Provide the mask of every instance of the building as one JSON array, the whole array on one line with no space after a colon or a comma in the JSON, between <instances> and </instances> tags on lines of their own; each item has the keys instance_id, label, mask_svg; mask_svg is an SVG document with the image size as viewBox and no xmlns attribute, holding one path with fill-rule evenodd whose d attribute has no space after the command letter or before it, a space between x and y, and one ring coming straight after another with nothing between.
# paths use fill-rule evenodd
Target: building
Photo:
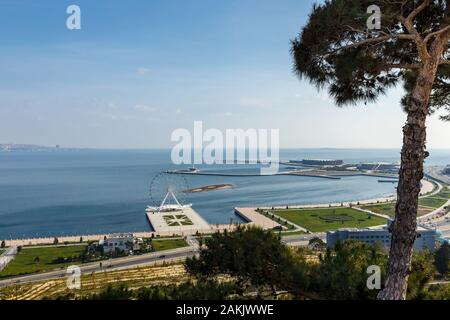
<instances>
[{"instance_id":1,"label":"building","mask_svg":"<svg viewBox=\"0 0 450 320\"><path fill-rule=\"evenodd\" d=\"M126 251L133 250L135 241L134 240L133 234L116 234L104 239L100 240L98 245L103 247L103 252L106 254L113 252L120 251Z\"/></svg>"},{"instance_id":2,"label":"building","mask_svg":"<svg viewBox=\"0 0 450 320\"><path fill-rule=\"evenodd\" d=\"M343 160L323 159L304 159L302 160L290 160L289 163L300 165L315 166L336 166L343 165Z\"/></svg>"},{"instance_id":3,"label":"building","mask_svg":"<svg viewBox=\"0 0 450 320\"><path fill-rule=\"evenodd\" d=\"M400 168L400 165L395 163L390 163L380 162L374 163L376 162L372 162L370 163L360 163L357 167L357 169L362 170L370 170L389 171L398 172Z\"/></svg>"},{"instance_id":4,"label":"building","mask_svg":"<svg viewBox=\"0 0 450 320\"><path fill-rule=\"evenodd\" d=\"M377 243L382 244L385 248L389 250L391 243L391 234L386 227L379 229L341 229L334 231L327 232L326 236L327 248L333 248L339 242L347 240L356 240L371 245ZM414 244L414 251L420 251L425 250L434 251L436 239L439 233L436 230L418 227L417 232L417 237Z\"/></svg>"},{"instance_id":5,"label":"building","mask_svg":"<svg viewBox=\"0 0 450 320\"><path fill-rule=\"evenodd\" d=\"M446 175L450 176L450 165L447 165L442 172L445 176Z\"/></svg>"}]
</instances>

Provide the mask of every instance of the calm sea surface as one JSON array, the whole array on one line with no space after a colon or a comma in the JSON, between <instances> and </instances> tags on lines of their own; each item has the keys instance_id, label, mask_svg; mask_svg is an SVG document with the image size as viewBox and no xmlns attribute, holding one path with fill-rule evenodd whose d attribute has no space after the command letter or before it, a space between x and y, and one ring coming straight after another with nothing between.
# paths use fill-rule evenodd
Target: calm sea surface
<instances>
[{"instance_id":1,"label":"calm sea surface","mask_svg":"<svg viewBox=\"0 0 450 320\"><path fill-rule=\"evenodd\" d=\"M149 190L163 189L167 179L178 185L192 188L212 184L233 184L233 189L213 191L179 196L192 205L209 223L226 223L240 220L233 212L233 207L244 206L323 203L360 200L395 194L395 185L388 183L378 183L378 178L362 177L350 177L339 180L289 176L257 177L183 176L158 178L150 189L152 179L165 170L180 169L171 163L169 150L135 151L73 150L0 153L0 239L43 236L102 233L107 232L142 231L151 229L143 211L152 201ZM342 159L347 163L356 163L366 161L384 161L395 162L399 160L399 150L303 149L281 151L281 159L324 158ZM200 168L217 172L238 172L249 173L258 172L258 166L237 164ZM431 150L431 155L427 162L428 165L444 165L450 163L450 150ZM157 200L160 195L153 191L153 198Z\"/></svg>"}]
</instances>

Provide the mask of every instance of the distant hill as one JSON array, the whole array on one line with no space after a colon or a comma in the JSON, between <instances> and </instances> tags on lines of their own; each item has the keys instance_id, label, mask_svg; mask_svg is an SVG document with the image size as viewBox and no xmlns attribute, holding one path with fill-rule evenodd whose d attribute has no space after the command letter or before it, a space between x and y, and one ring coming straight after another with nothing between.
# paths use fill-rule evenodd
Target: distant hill
<instances>
[{"instance_id":1,"label":"distant hill","mask_svg":"<svg viewBox=\"0 0 450 320\"><path fill-rule=\"evenodd\" d=\"M59 149L59 146L51 147L43 146L28 144L0 144L0 152L19 151L33 151L46 150Z\"/></svg>"}]
</instances>

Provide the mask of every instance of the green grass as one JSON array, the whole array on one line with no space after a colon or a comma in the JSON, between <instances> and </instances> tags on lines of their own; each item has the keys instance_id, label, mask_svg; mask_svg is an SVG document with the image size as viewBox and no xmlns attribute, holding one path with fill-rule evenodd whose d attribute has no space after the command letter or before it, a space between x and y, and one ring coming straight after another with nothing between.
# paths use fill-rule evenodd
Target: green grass
<instances>
[{"instance_id":1,"label":"green grass","mask_svg":"<svg viewBox=\"0 0 450 320\"><path fill-rule=\"evenodd\" d=\"M365 210L368 210L377 213L387 215L392 218L395 217L395 203L393 202L389 202L391 203L387 203L379 204L362 206L361 208ZM433 210L434 209L421 206L419 206L419 208L418 213L417 211L418 216L422 216L433 211Z\"/></svg>"},{"instance_id":2,"label":"green grass","mask_svg":"<svg viewBox=\"0 0 450 320\"><path fill-rule=\"evenodd\" d=\"M430 196L432 197L428 197L419 199L419 205L424 206L435 208L438 208L444 205L448 200L448 198L443 198L435 196Z\"/></svg>"},{"instance_id":3,"label":"green grass","mask_svg":"<svg viewBox=\"0 0 450 320\"><path fill-rule=\"evenodd\" d=\"M445 204L450 197L450 190L444 188L438 194L428 197L424 197L419 199L419 216L427 213L432 211L432 209L428 209L424 207L434 208L438 208ZM371 205L367 205L361 206L362 209L369 210L376 213L387 215L391 217L395 217L395 202L386 203Z\"/></svg>"},{"instance_id":4,"label":"green grass","mask_svg":"<svg viewBox=\"0 0 450 320\"><path fill-rule=\"evenodd\" d=\"M152 245L156 252L157 251L161 251L179 248L188 246L188 245L184 239L172 239L168 240L152 240Z\"/></svg>"},{"instance_id":5,"label":"green grass","mask_svg":"<svg viewBox=\"0 0 450 320\"><path fill-rule=\"evenodd\" d=\"M393 218L395 215L395 205L394 201L389 203L379 204L373 205L369 205L361 206L362 209L371 211L375 213L386 215ZM421 216L426 214L432 211L433 209L421 206L419 206L418 211L418 216Z\"/></svg>"},{"instance_id":6,"label":"green grass","mask_svg":"<svg viewBox=\"0 0 450 320\"><path fill-rule=\"evenodd\" d=\"M444 205L450 198L450 191L445 185L442 190L438 193L435 195L428 197L426 197L419 199L419 205L424 206L435 208L438 208Z\"/></svg>"},{"instance_id":7,"label":"green grass","mask_svg":"<svg viewBox=\"0 0 450 320\"><path fill-rule=\"evenodd\" d=\"M72 246L55 247L35 248L24 248L17 255L0 274L0 278L5 277L27 274L48 271L59 268L68 266L77 263L77 261L57 264L52 262L57 258L60 257L68 258L77 257L84 252L86 245L76 245ZM35 261L35 257L39 257L39 261Z\"/></svg>"},{"instance_id":8,"label":"green grass","mask_svg":"<svg viewBox=\"0 0 450 320\"><path fill-rule=\"evenodd\" d=\"M288 220L313 232L322 232L334 230L341 228L347 228L351 227L362 228L366 227L386 224L386 219L364 213L360 211L350 208L321 208L319 209L305 209L277 210L274 213Z\"/></svg>"},{"instance_id":9,"label":"green grass","mask_svg":"<svg viewBox=\"0 0 450 320\"><path fill-rule=\"evenodd\" d=\"M365 210L369 210L376 213L391 216L389 217L394 217L395 215L395 204L394 202L390 202L390 203L379 204L373 205L369 205L361 206L361 208Z\"/></svg>"}]
</instances>

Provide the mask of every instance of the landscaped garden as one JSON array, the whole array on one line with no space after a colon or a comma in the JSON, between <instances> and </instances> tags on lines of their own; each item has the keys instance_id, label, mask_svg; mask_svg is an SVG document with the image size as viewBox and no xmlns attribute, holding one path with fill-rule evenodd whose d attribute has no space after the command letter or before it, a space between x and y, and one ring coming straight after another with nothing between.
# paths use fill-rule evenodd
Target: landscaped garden
<instances>
[{"instance_id":1,"label":"landscaped garden","mask_svg":"<svg viewBox=\"0 0 450 320\"><path fill-rule=\"evenodd\" d=\"M170 239L166 240L152 240L151 244L155 252L156 251L161 251L179 248L188 246L188 245L184 239Z\"/></svg>"},{"instance_id":2,"label":"landscaped garden","mask_svg":"<svg viewBox=\"0 0 450 320\"><path fill-rule=\"evenodd\" d=\"M75 263L81 263L81 254L86 250L86 244L81 245L59 246L52 246L36 248L23 248L0 274L0 278L25 274L48 271L59 268L68 266Z\"/></svg>"},{"instance_id":3,"label":"landscaped garden","mask_svg":"<svg viewBox=\"0 0 450 320\"><path fill-rule=\"evenodd\" d=\"M341 228L350 228L348 227L362 228L386 224L386 219L365 213L355 209L346 207L342 208L324 208L302 209L294 209L278 210L272 211L277 215L312 232L322 232L334 230Z\"/></svg>"},{"instance_id":4,"label":"landscaped garden","mask_svg":"<svg viewBox=\"0 0 450 320\"><path fill-rule=\"evenodd\" d=\"M445 204L450 198L450 191L447 186L443 186L445 187L438 193L434 195L430 196L422 197L419 199L418 216L421 216L431 212L435 209L439 208ZM377 213L390 216L391 217L395 217L395 202L384 203L371 205L366 205L360 207L363 209L368 210Z\"/></svg>"},{"instance_id":5,"label":"landscaped garden","mask_svg":"<svg viewBox=\"0 0 450 320\"><path fill-rule=\"evenodd\" d=\"M166 215L163 217L166 222L168 226L182 226L193 225L193 223L189 218L188 216L184 215Z\"/></svg>"}]
</instances>

